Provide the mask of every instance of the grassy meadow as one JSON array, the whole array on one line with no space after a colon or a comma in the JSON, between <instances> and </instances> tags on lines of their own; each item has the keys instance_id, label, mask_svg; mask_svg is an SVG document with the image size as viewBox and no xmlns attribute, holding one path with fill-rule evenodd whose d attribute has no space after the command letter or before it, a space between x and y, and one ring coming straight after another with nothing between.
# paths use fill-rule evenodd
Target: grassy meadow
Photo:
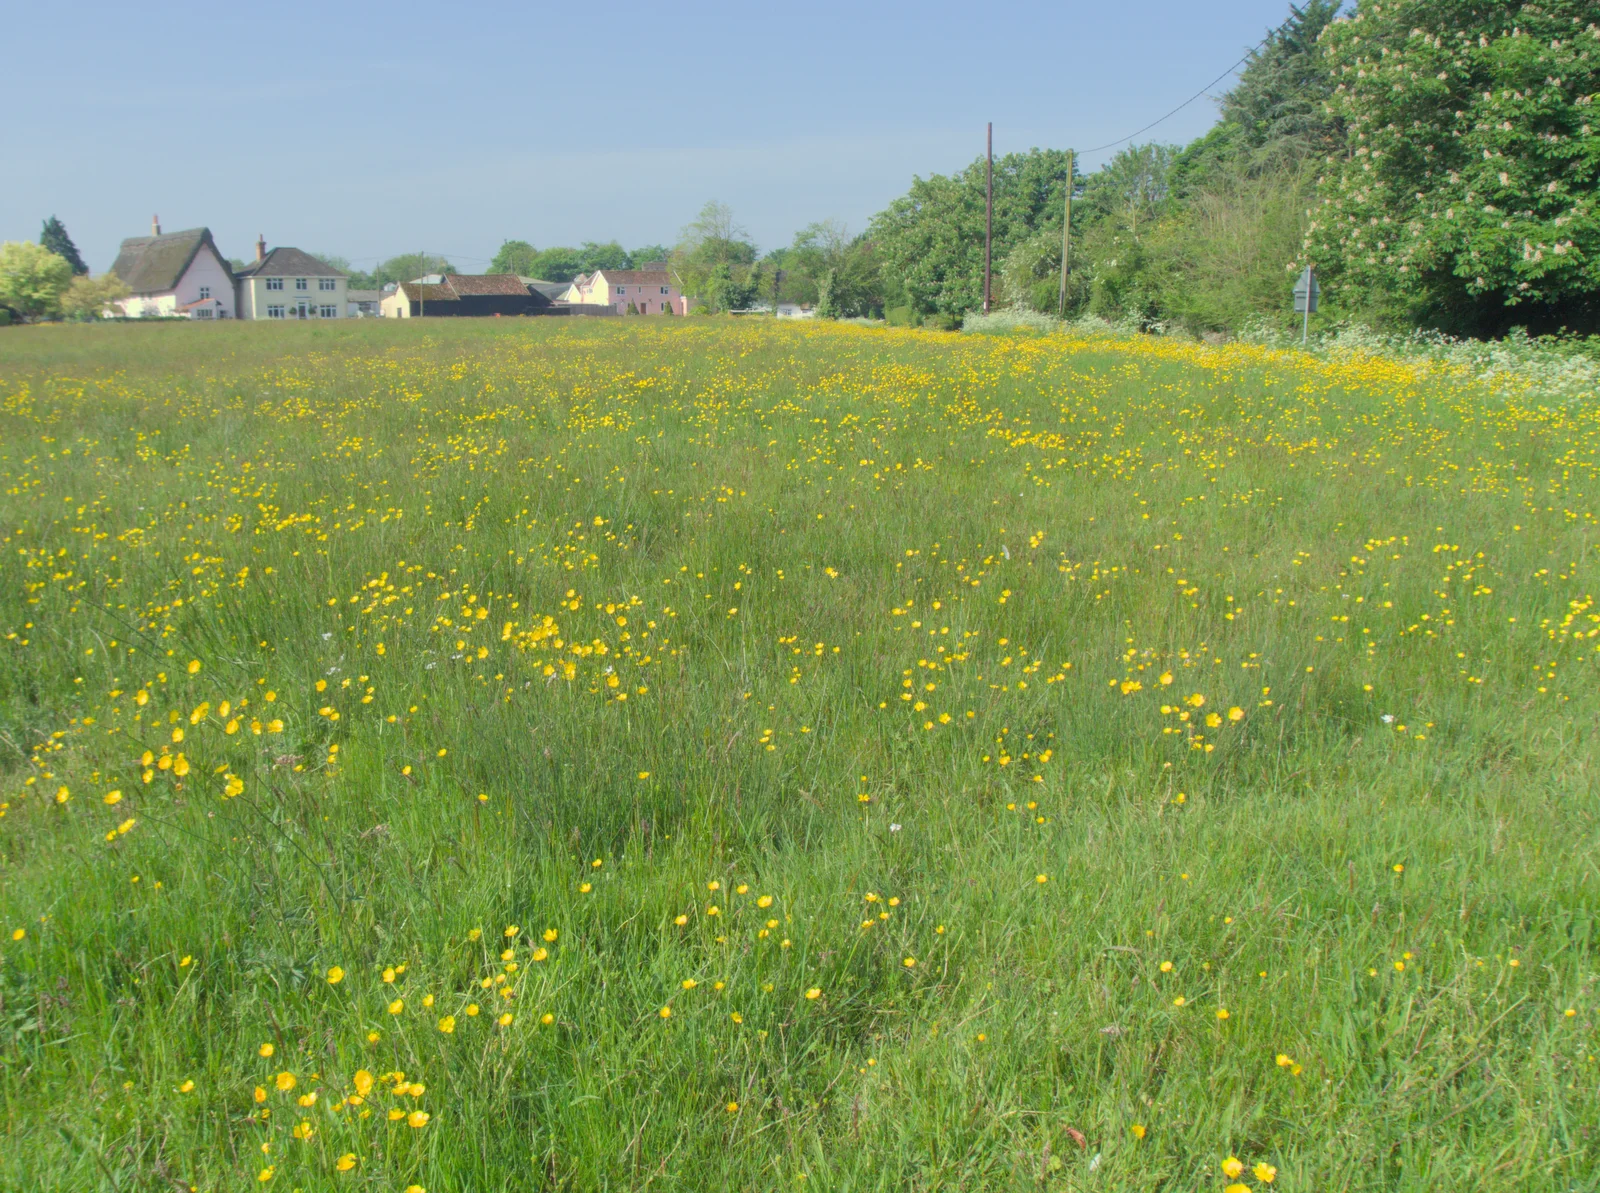
<instances>
[{"instance_id":1,"label":"grassy meadow","mask_svg":"<svg viewBox=\"0 0 1600 1193\"><path fill-rule=\"evenodd\" d=\"M1600 890L1596 738L1600 708L1600 411L1473 384L1439 366L1150 340L990 337L762 321L468 321L41 327L0 332L0 1189L137 1191L912 1190L1593 1190L1600 1165Z\"/></svg>"}]
</instances>

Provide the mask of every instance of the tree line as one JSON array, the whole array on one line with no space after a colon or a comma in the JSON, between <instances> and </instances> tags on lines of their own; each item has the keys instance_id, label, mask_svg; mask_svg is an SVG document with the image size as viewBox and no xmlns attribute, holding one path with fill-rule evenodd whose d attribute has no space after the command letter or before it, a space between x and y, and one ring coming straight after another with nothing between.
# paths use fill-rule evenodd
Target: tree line
<instances>
[{"instance_id":1,"label":"tree line","mask_svg":"<svg viewBox=\"0 0 1600 1193\"><path fill-rule=\"evenodd\" d=\"M1458 0L1361 0L1342 18L1338 0L1307 0L1252 54L1209 131L1189 145L1131 145L1087 177L1074 176L1073 247L1066 312L1205 333L1292 321L1289 287L1304 266L1316 266L1323 289L1322 317L1492 336L1519 325L1536 332L1600 332L1600 13L1590 0L1544 0L1540 3L1462 3ZM874 220L867 234L882 269L893 273L914 315L953 323L981 302L984 179L981 159L959 174L921 179ZM1000 303L1057 314L1067 160L1055 150L1003 156L995 164L995 293Z\"/></svg>"},{"instance_id":2,"label":"tree line","mask_svg":"<svg viewBox=\"0 0 1600 1193\"><path fill-rule=\"evenodd\" d=\"M1291 322L1289 288L1300 269L1314 265L1322 282L1323 321L1347 320L1493 336L1520 325L1536 332L1600 332L1600 15L1592 0L1360 0L1342 16L1340 0L1304 0L1252 53L1208 132L1187 145L1132 144L1091 174L1070 171L1067 151L1041 148L1002 156L994 164L993 294L998 305L1058 313L1065 199L1073 190L1073 242L1064 313L1206 334ZM986 165L980 157L958 173L918 178L859 234L832 220L809 224L787 245L762 254L726 205L710 201L673 244L626 250L617 241L540 249L524 239L504 241L488 270L563 283L582 273L667 262L685 292L711 312L784 302L811 304L822 317L883 316L893 322L953 326L982 303ZM90 279L64 228L52 217L38 245L0 247L0 307L25 316L102 308L116 279ZM371 288L453 268L443 257L411 252L359 272L334 255L323 259L348 271L352 288Z\"/></svg>"},{"instance_id":3,"label":"tree line","mask_svg":"<svg viewBox=\"0 0 1600 1193\"><path fill-rule=\"evenodd\" d=\"M1493 336L1520 325L1536 332L1600 332L1600 13L1590 0L1472 3L1455 0L1360 0L1342 16L1340 0L1304 0L1250 55L1211 129L1188 145L1131 144L1090 174L1071 171L1065 150L1039 149L1004 155L994 163L993 297L1000 306L1059 313L1065 198L1073 190L1073 247L1063 313L1201 334L1292 323L1292 280L1310 264L1323 285L1320 318ZM953 326L982 303L986 165L980 157L959 173L918 178L858 235L832 220L802 228L790 245L761 254L724 204L709 202L666 257L688 293L715 311L783 301L810 303L824 316L878 315L897 322Z\"/></svg>"}]
</instances>

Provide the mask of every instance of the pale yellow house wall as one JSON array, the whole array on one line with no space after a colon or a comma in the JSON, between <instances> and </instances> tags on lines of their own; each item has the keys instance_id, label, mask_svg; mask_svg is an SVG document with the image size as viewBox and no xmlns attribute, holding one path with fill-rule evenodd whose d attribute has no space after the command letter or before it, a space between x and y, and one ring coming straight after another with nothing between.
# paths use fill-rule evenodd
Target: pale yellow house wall
<instances>
[{"instance_id":1,"label":"pale yellow house wall","mask_svg":"<svg viewBox=\"0 0 1600 1193\"><path fill-rule=\"evenodd\" d=\"M269 306L282 305L285 309L284 318L298 318L298 306L303 300L308 306L307 318L347 318L347 278L333 277L334 290L320 290L321 279L314 276L306 278L307 290L295 290L295 276L284 276L282 290L267 290L267 276L251 276L239 279L239 319L267 319ZM333 306L335 314L324 317L317 313L322 306Z\"/></svg>"}]
</instances>

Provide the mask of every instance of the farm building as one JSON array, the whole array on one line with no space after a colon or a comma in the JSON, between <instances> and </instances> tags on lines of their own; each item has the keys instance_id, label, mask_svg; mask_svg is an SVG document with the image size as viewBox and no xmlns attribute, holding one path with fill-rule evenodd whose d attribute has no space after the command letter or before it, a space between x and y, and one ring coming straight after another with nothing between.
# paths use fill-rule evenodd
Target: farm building
<instances>
[{"instance_id":1,"label":"farm building","mask_svg":"<svg viewBox=\"0 0 1600 1193\"><path fill-rule=\"evenodd\" d=\"M382 315L389 318L516 316L589 314L611 314L610 308L589 308L558 302L548 291L549 283L526 283L514 275L474 275L446 274L437 283L405 282L384 296L380 305Z\"/></svg>"}]
</instances>

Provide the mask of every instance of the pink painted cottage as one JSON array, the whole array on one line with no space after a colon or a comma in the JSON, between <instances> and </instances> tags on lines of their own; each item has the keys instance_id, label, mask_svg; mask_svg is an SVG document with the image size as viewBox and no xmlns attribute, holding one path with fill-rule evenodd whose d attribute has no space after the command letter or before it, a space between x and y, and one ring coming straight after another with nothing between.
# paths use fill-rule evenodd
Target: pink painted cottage
<instances>
[{"instance_id":1,"label":"pink painted cottage","mask_svg":"<svg viewBox=\"0 0 1600 1193\"><path fill-rule=\"evenodd\" d=\"M186 317L194 319L227 319L237 317L234 278L229 264L216 247L208 228L197 228L164 235L155 216L150 236L125 239L111 271L131 289L131 295L116 304L127 317Z\"/></svg>"},{"instance_id":2,"label":"pink painted cottage","mask_svg":"<svg viewBox=\"0 0 1600 1193\"><path fill-rule=\"evenodd\" d=\"M687 304L671 274L663 267L636 270L598 270L592 275L579 275L561 296L562 301L573 304L609 306L617 314L687 314Z\"/></svg>"}]
</instances>

